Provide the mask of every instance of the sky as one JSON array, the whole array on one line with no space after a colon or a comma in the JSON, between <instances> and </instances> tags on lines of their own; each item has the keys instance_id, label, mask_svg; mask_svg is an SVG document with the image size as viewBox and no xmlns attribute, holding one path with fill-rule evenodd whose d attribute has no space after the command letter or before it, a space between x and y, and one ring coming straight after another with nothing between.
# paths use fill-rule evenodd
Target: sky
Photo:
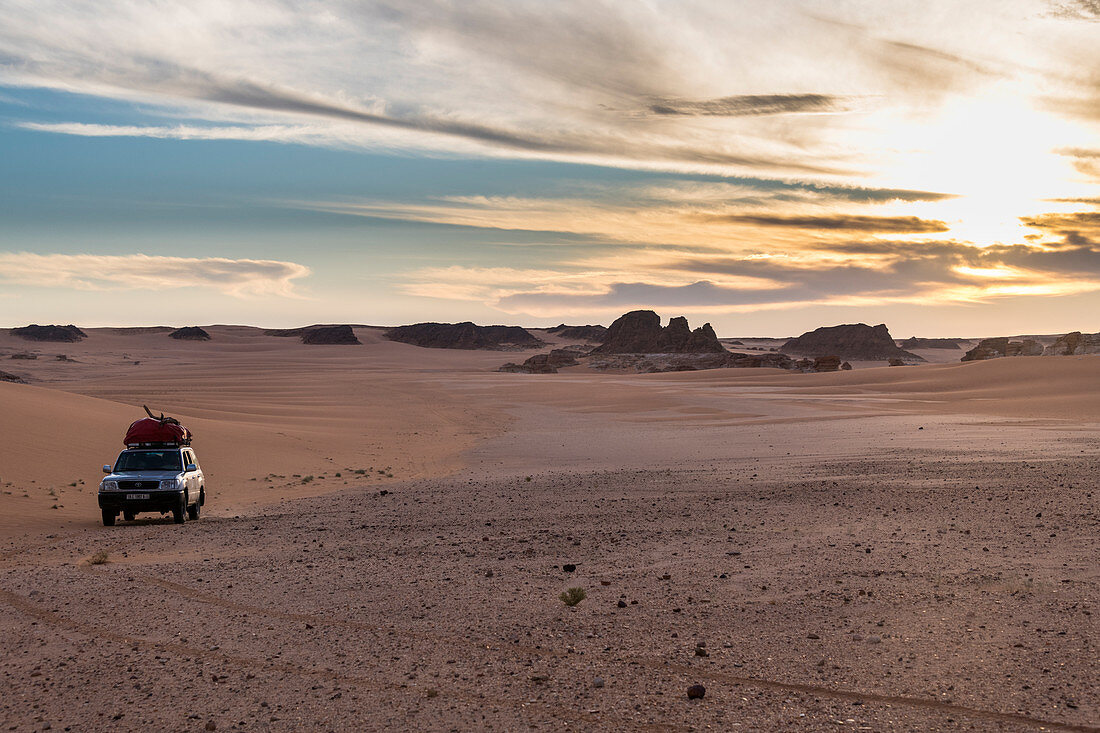
<instances>
[{"instance_id":1,"label":"sky","mask_svg":"<svg viewBox=\"0 0 1100 733\"><path fill-rule=\"evenodd\" d=\"M191 0L181 3L128 0L0 0L0 326L69 322L84 326L237 323L274 327L343 322L384 325L431 321L519 324L604 323L639 307L713 324L721 336L788 336L824 325L886 322L895 336L970 336L1100 330L1100 0L799 0L583 0L347 0Z\"/></svg>"}]
</instances>

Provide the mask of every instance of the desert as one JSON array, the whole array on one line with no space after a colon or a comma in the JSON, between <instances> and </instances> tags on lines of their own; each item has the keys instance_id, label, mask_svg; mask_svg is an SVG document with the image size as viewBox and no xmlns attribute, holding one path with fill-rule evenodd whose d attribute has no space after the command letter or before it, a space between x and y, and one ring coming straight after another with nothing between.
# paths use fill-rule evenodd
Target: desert
<instances>
[{"instance_id":1,"label":"desert","mask_svg":"<svg viewBox=\"0 0 1100 733\"><path fill-rule=\"evenodd\" d=\"M10 730L522 730L558 727L598 730L1097 730L1100 711L1096 626L1100 356L1019 357L809 374L770 368L641 373L569 367L551 375L497 372L502 362L571 343L546 330L530 330L543 346L516 351L426 348L388 340L384 329L355 326L356 343L314 344L241 326L202 326L210 340L169 339L170 330L84 328L81 341L43 345L0 331L0 358L33 350L40 358L5 362L27 383L0 383L0 530L3 721ZM122 432L148 402L192 428L211 494L201 520L180 525L146 513L112 528L100 526L95 501L98 467L120 451ZM574 607L558 598L572 587L586 592Z\"/></svg>"}]
</instances>

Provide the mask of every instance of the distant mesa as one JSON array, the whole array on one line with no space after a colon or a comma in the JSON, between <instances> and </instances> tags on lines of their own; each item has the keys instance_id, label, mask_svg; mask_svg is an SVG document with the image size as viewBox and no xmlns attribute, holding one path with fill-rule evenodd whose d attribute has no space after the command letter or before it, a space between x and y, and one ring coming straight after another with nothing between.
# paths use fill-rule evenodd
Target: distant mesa
<instances>
[{"instance_id":1,"label":"distant mesa","mask_svg":"<svg viewBox=\"0 0 1100 733\"><path fill-rule=\"evenodd\" d=\"M779 350L783 353L810 357L833 356L843 360L876 361L887 361L894 359L916 362L924 362L923 358L899 348L889 333L886 325L882 324L873 327L861 323L818 328L786 342Z\"/></svg>"},{"instance_id":2,"label":"distant mesa","mask_svg":"<svg viewBox=\"0 0 1100 733\"><path fill-rule=\"evenodd\" d=\"M521 327L496 325L488 326L478 326L471 322L460 323L422 323L397 327L387 330L383 335L390 340L427 348L461 349L468 350L521 350L537 348L546 344Z\"/></svg>"},{"instance_id":3,"label":"distant mesa","mask_svg":"<svg viewBox=\"0 0 1100 733\"><path fill-rule=\"evenodd\" d=\"M1039 342L1032 339L1024 339L1020 341L1012 341L1007 337L999 337L980 340L978 345L969 351L962 357L961 361L966 362L1016 356L1041 356L1044 352L1043 346Z\"/></svg>"},{"instance_id":4,"label":"distant mesa","mask_svg":"<svg viewBox=\"0 0 1100 733\"><path fill-rule=\"evenodd\" d=\"M652 310L637 310L625 314L613 322L603 343L590 353L593 355L628 354L672 354L727 353L726 349L719 341L712 327L707 323L693 331L684 317L672 318L667 326L661 327L661 317Z\"/></svg>"},{"instance_id":5,"label":"distant mesa","mask_svg":"<svg viewBox=\"0 0 1100 733\"><path fill-rule=\"evenodd\" d=\"M280 337L298 337L303 344L314 345L325 345L329 344L344 345L357 345L362 344L355 335L352 326L347 324L331 325L322 325L318 324L304 327L289 329L269 329L264 331L265 335Z\"/></svg>"},{"instance_id":6,"label":"distant mesa","mask_svg":"<svg viewBox=\"0 0 1100 733\"><path fill-rule=\"evenodd\" d=\"M1092 354L1100 353L1100 333L1094 334L1084 334L1078 330L1059 337L1055 342L1044 350L1044 355L1066 356Z\"/></svg>"},{"instance_id":7,"label":"distant mesa","mask_svg":"<svg viewBox=\"0 0 1100 733\"><path fill-rule=\"evenodd\" d=\"M911 337L899 343L899 347L905 349L948 349L959 350L960 348L958 340L946 338L925 338Z\"/></svg>"},{"instance_id":8,"label":"distant mesa","mask_svg":"<svg viewBox=\"0 0 1100 733\"><path fill-rule=\"evenodd\" d=\"M12 334L31 341L50 342L77 342L87 337L86 333L74 325L42 325L32 324L24 327L11 329Z\"/></svg>"},{"instance_id":9,"label":"distant mesa","mask_svg":"<svg viewBox=\"0 0 1100 733\"><path fill-rule=\"evenodd\" d=\"M211 339L210 334L200 327L195 326L181 327L169 334L171 338L179 340L202 341L206 341Z\"/></svg>"},{"instance_id":10,"label":"distant mesa","mask_svg":"<svg viewBox=\"0 0 1100 733\"><path fill-rule=\"evenodd\" d=\"M4 371L0 371L0 382L4 382L25 384L26 382L21 378L16 375Z\"/></svg>"},{"instance_id":11,"label":"distant mesa","mask_svg":"<svg viewBox=\"0 0 1100 733\"><path fill-rule=\"evenodd\" d=\"M546 374L557 373L558 369L564 367L578 366L580 363L577 358L581 353L571 349L554 349L548 354L537 354L529 358L521 364L508 363L500 367L497 371L504 372L538 374Z\"/></svg>"},{"instance_id":12,"label":"distant mesa","mask_svg":"<svg viewBox=\"0 0 1100 733\"><path fill-rule=\"evenodd\" d=\"M10 359L17 360L37 360L39 355L32 353L14 353L10 355Z\"/></svg>"},{"instance_id":13,"label":"distant mesa","mask_svg":"<svg viewBox=\"0 0 1100 733\"><path fill-rule=\"evenodd\" d=\"M548 333L556 335L568 340L582 341L594 343L601 343L606 339L608 332L608 328L601 325L595 325L571 326L564 323L550 329L546 329Z\"/></svg>"},{"instance_id":14,"label":"distant mesa","mask_svg":"<svg viewBox=\"0 0 1100 733\"><path fill-rule=\"evenodd\" d=\"M324 326L310 329L301 335L301 343L309 345L356 345L361 344L350 325L336 325L334 326Z\"/></svg>"}]
</instances>

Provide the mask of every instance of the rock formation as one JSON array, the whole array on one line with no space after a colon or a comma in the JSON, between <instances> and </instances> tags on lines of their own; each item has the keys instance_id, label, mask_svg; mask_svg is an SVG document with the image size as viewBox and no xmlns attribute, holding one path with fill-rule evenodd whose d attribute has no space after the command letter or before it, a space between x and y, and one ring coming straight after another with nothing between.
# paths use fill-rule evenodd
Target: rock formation
<instances>
[{"instance_id":1,"label":"rock formation","mask_svg":"<svg viewBox=\"0 0 1100 733\"><path fill-rule=\"evenodd\" d=\"M1058 338L1055 343L1044 350L1044 355L1066 356L1073 355L1093 354L1100 353L1100 333L1094 334L1084 334L1078 331L1066 334Z\"/></svg>"},{"instance_id":2,"label":"rock formation","mask_svg":"<svg viewBox=\"0 0 1100 733\"><path fill-rule=\"evenodd\" d=\"M1031 339L1025 339L1021 341L1012 341L1007 337L982 339L978 345L966 353L961 360L965 362L1013 356L1038 356L1043 354L1043 346L1038 342Z\"/></svg>"},{"instance_id":3,"label":"rock formation","mask_svg":"<svg viewBox=\"0 0 1100 733\"><path fill-rule=\"evenodd\" d=\"M911 337L899 343L899 347L905 349L948 349L959 350L960 348L958 341L954 339L942 338L925 338Z\"/></svg>"},{"instance_id":4,"label":"rock formation","mask_svg":"<svg viewBox=\"0 0 1100 733\"><path fill-rule=\"evenodd\" d=\"M590 353L594 355L627 354L646 354L727 353L708 322L692 332L685 317L672 318L667 326L662 329L660 316L650 310L638 310L622 315L612 324L603 343Z\"/></svg>"},{"instance_id":5,"label":"rock formation","mask_svg":"<svg viewBox=\"0 0 1100 733\"><path fill-rule=\"evenodd\" d=\"M536 348L545 344L521 327L496 325L490 326L478 326L471 322L455 323L423 323L396 327L385 332L384 336L390 340L428 348L503 350L518 350Z\"/></svg>"},{"instance_id":6,"label":"rock formation","mask_svg":"<svg viewBox=\"0 0 1100 733\"><path fill-rule=\"evenodd\" d=\"M21 378L16 375L2 371L0 371L0 382L5 382L18 383L22 384L26 382Z\"/></svg>"},{"instance_id":7,"label":"rock formation","mask_svg":"<svg viewBox=\"0 0 1100 733\"><path fill-rule=\"evenodd\" d=\"M357 345L361 343L355 335L351 325L337 325L333 326L321 326L308 329L301 335L301 343L311 345Z\"/></svg>"},{"instance_id":8,"label":"rock formation","mask_svg":"<svg viewBox=\"0 0 1100 733\"><path fill-rule=\"evenodd\" d=\"M563 323L553 328L547 329L547 332L569 340L583 341L597 343L602 343L607 336L608 329L601 325L570 326Z\"/></svg>"},{"instance_id":9,"label":"rock formation","mask_svg":"<svg viewBox=\"0 0 1100 733\"><path fill-rule=\"evenodd\" d=\"M12 334L28 340L50 342L76 342L88 337L82 330L71 324L66 326L54 325L41 326L36 324L32 324L24 327L11 329Z\"/></svg>"},{"instance_id":10,"label":"rock formation","mask_svg":"<svg viewBox=\"0 0 1100 733\"><path fill-rule=\"evenodd\" d=\"M558 369L562 367L576 366L580 363L577 359L577 352L565 349L556 349L547 354L537 354L531 357L521 364L507 363L497 370L503 372L542 374L557 373Z\"/></svg>"},{"instance_id":11,"label":"rock formation","mask_svg":"<svg viewBox=\"0 0 1100 733\"><path fill-rule=\"evenodd\" d=\"M890 335L886 326L882 324L872 327L861 323L819 328L788 341L780 348L780 352L808 357L835 356L842 360L887 361L892 358L896 358L917 362L925 361L920 357L899 348Z\"/></svg>"},{"instance_id":12,"label":"rock formation","mask_svg":"<svg viewBox=\"0 0 1100 733\"><path fill-rule=\"evenodd\" d=\"M205 341L211 339L210 334L200 327L194 326L179 328L170 334L171 338L179 340L186 340Z\"/></svg>"}]
</instances>

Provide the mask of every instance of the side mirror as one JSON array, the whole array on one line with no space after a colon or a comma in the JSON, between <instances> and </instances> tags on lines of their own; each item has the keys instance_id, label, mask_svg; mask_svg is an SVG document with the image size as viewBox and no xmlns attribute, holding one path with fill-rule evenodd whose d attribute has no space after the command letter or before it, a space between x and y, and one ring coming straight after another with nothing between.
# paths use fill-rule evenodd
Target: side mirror
<instances>
[{"instance_id":1,"label":"side mirror","mask_svg":"<svg viewBox=\"0 0 1100 733\"><path fill-rule=\"evenodd\" d=\"M109 465L103 465L102 468L104 474L110 474L111 472L111 466Z\"/></svg>"},{"instance_id":2,"label":"side mirror","mask_svg":"<svg viewBox=\"0 0 1100 733\"><path fill-rule=\"evenodd\" d=\"M185 472L189 473L194 472L198 470L198 468L196 464L191 463L186 465Z\"/></svg>"}]
</instances>

